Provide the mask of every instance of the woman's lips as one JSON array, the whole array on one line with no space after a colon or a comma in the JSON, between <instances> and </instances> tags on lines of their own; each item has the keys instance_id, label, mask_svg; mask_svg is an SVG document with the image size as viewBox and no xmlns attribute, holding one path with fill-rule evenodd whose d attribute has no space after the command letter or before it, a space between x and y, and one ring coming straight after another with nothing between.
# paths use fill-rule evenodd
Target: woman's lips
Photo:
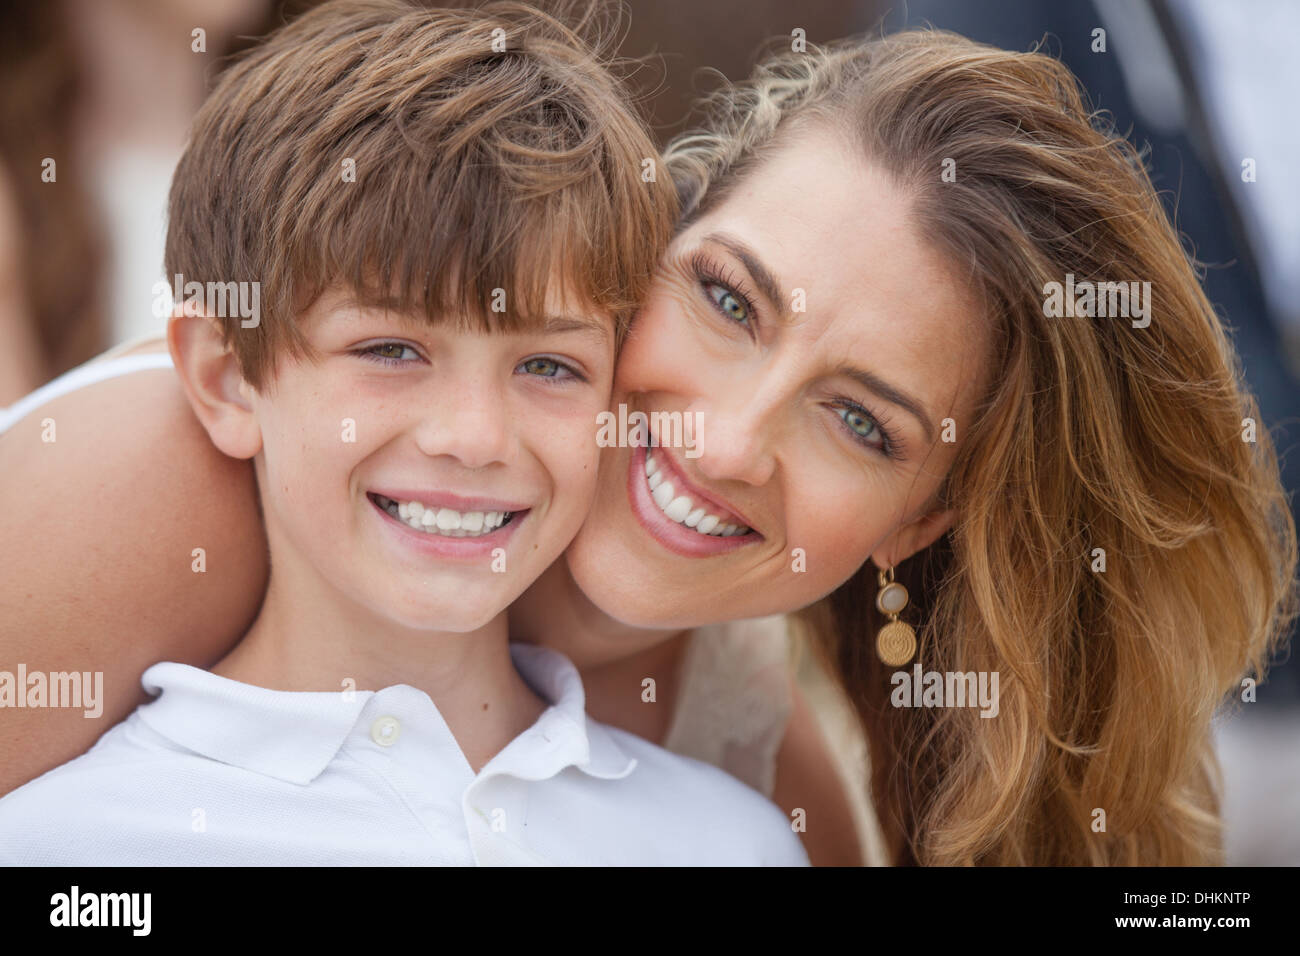
<instances>
[{"instance_id":1,"label":"woman's lips","mask_svg":"<svg viewBox=\"0 0 1300 956\"><path fill-rule=\"evenodd\" d=\"M631 450L628 477L628 493L632 511L638 521L653 538L670 551L687 557L707 557L735 550L762 540L764 536L751 530L747 533L728 536L702 533L669 517L654 499L646 475L646 447L636 447ZM693 509L709 509L712 503L692 503ZM669 474L664 480L671 481L673 476Z\"/></svg>"}]
</instances>

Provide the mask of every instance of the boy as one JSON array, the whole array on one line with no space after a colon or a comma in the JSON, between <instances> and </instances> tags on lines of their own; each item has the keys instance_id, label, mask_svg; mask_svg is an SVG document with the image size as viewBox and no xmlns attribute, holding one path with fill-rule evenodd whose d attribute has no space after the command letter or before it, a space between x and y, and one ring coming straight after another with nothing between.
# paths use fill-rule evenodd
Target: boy
<instances>
[{"instance_id":1,"label":"boy","mask_svg":"<svg viewBox=\"0 0 1300 956\"><path fill-rule=\"evenodd\" d=\"M392 0L337 0L290 24L226 74L199 115L173 182L166 265L187 302L169 322L169 347L192 406L217 448L254 462L273 568L265 604L242 642L209 672L168 661L149 668L141 682L156 698L103 736L91 751L0 799L0 863L45 865L304 864L805 864L806 856L781 811L722 772L586 718L579 674L556 652L508 643L504 611L576 535L595 487L595 417L608 403L616 345L672 228L672 197L640 177L651 143L623 105L618 87L572 31L545 15L512 5L472 11L425 10Z\"/></svg>"}]
</instances>

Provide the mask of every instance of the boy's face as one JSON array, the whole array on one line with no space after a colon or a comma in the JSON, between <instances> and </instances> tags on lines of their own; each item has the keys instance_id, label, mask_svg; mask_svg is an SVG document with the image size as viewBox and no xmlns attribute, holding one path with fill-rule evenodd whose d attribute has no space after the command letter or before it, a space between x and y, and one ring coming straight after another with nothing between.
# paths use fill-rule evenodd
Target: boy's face
<instances>
[{"instance_id":1,"label":"boy's face","mask_svg":"<svg viewBox=\"0 0 1300 956\"><path fill-rule=\"evenodd\" d=\"M597 468L596 417L608 404L613 364L612 320L556 302L554 328L499 335L457 332L452 321L435 327L419 319L359 306L342 290L329 290L299 320L318 356L313 360L280 359L273 381L260 393L243 386L263 441L256 465L272 553L273 575L309 577L300 584L311 594L311 576L352 602L405 628L465 632L484 626L503 610L563 552L580 527L592 500Z\"/></svg>"}]
</instances>

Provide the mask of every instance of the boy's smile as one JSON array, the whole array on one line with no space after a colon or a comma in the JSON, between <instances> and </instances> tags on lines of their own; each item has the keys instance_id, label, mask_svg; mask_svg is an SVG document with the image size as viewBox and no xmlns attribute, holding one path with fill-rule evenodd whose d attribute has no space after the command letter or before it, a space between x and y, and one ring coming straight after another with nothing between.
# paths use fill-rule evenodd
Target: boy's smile
<instances>
[{"instance_id":1,"label":"boy's smile","mask_svg":"<svg viewBox=\"0 0 1300 956\"><path fill-rule=\"evenodd\" d=\"M531 510L526 506L497 498L465 497L436 490L399 492L386 489L387 495L371 490L367 495L381 515L381 520L387 519L402 540L426 553L449 558L477 558L503 546Z\"/></svg>"}]
</instances>

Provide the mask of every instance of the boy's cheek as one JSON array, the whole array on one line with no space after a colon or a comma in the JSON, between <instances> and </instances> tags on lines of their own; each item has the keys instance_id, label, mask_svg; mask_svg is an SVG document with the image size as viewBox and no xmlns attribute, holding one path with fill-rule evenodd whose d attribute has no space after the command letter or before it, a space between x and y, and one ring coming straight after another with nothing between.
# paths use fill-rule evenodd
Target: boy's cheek
<instances>
[{"instance_id":1,"label":"boy's cheek","mask_svg":"<svg viewBox=\"0 0 1300 956\"><path fill-rule=\"evenodd\" d=\"M596 441L596 410L592 409L590 416L570 421L561 426L540 428L539 434L543 436L539 457L549 476L553 499L552 506L581 511L584 515L594 497L600 450Z\"/></svg>"},{"instance_id":2,"label":"boy's cheek","mask_svg":"<svg viewBox=\"0 0 1300 956\"><path fill-rule=\"evenodd\" d=\"M258 454L272 483L270 493L287 502L301 504L327 499L330 486L346 480L354 464L366 455L360 440L365 434L360 422L349 415L308 409L292 424L277 420L258 422L262 438L262 449Z\"/></svg>"}]
</instances>

